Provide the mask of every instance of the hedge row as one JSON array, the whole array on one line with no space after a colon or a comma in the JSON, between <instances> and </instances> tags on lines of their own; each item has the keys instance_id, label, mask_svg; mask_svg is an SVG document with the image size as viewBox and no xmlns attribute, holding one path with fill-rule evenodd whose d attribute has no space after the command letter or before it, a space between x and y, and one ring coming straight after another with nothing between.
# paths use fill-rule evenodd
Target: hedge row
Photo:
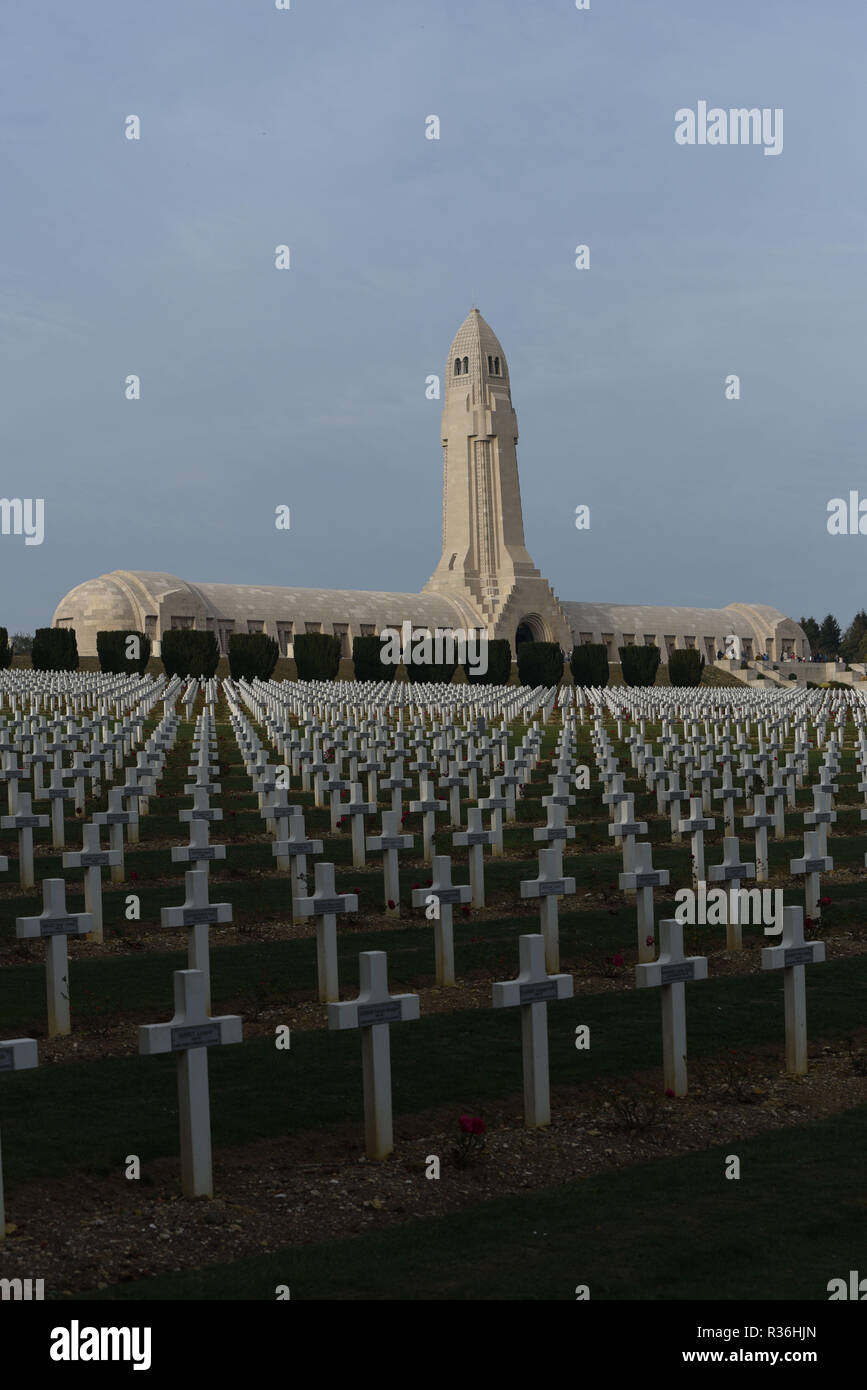
<instances>
[{"instance_id":1,"label":"hedge row","mask_svg":"<svg viewBox=\"0 0 867 1390\"><path fill-rule=\"evenodd\" d=\"M587 686L606 687L609 677L609 665L606 646L601 644L586 643L580 646L573 647L570 660L571 671L576 686L589 687Z\"/></svg>"},{"instance_id":2,"label":"hedge row","mask_svg":"<svg viewBox=\"0 0 867 1390\"><path fill-rule=\"evenodd\" d=\"M219 647L214 632L183 629L164 632L161 641L161 656L167 676L191 677L209 679L216 673L220 655Z\"/></svg>"},{"instance_id":3,"label":"hedge row","mask_svg":"<svg viewBox=\"0 0 867 1390\"><path fill-rule=\"evenodd\" d=\"M625 685L635 687L653 686L661 658L660 648L654 646L626 646L618 648Z\"/></svg>"},{"instance_id":4,"label":"hedge row","mask_svg":"<svg viewBox=\"0 0 867 1390\"><path fill-rule=\"evenodd\" d=\"M670 655L668 665L670 682L672 686L696 686L700 684L705 664L705 658L695 649L674 650Z\"/></svg>"},{"instance_id":5,"label":"hedge row","mask_svg":"<svg viewBox=\"0 0 867 1390\"><path fill-rule=\"evenodd\" d=\"M136 672L140 675L144 673L151 655L152 644L149 636L136 630L105 630L97 632L97 652L101 671L105 673L125 673Z\"/></svg>"},{"instance_id":6,"label":"hedge row","mask_svg":"<svg viewBox=\"0 0 867 1390\"><path fill-rule=\"evenodd\" d=\"M270 679L279 657L279 649L276 640L262 633L234 634L229 637L228 654L231 676L233 680L243 679L250 682L257 678L266 681Z\"/></svg>"},{"instance_id":7,"label":"hedge row","mask_svg":"<svg viewBox=\"0 0 867 1390\"><path fill-rule=\"evenodd\" d=\"M54 671L67 670L78 670L79 662L75 630L64 628L40 628L35 631L31 659L32 669Z\"/></svg>"},{"instance_id":8,"label":"hedge row","mask_svg":"<svg viewBox=\"0 0 867 1390\"><path fill-rule=\"evenodd\" d=\"M4 627L0 627L0 670L8 668L10 666L13 656L13 648L9 645L8 638L8 630Z\"/></svg>"}]
</instances>

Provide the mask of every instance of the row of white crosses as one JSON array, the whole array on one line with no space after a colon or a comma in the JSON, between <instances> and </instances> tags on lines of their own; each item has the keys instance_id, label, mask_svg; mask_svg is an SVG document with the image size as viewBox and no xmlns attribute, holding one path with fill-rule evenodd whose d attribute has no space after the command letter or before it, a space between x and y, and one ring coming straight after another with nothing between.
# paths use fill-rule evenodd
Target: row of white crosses
<instances>
[{"instance_id":1,"label":"row of white crosses","mask_svg":"<svg viewBox=\"0 0 867 1390\"><path fill-rule=\"evenodd\" d=\"M359 953L359 996L353 1001L328 1003L328 1027L334 1030L359 1029L362 1036L362 1062L366 1152L371 1159L383 1159L393 1151L392 1091L389 1029L392 1023L415 1020L420 1017L419 998L416 994L391 994L388 989L386 952L374 951ZM514 981L495 983L492 988L493 1007L521 1006L524 1110L527 1127L541 1127L551 1123L547 1012L547 1002L570 997L574 989L571 976L548 972L545 962L545 944L542 936L526 935L519 939L520 973Z\"/></svg>"},{"instance_id":2,"label":"row of white crosses","mask_svg":"<svg viewBox=\"0 0 867 1390\"><path fill-rule=\"evenodd\" d=\"M707 957L683 955L683 926L673 918L660 922L661 951L656 961L635 965L637 987L660 987L662 999L663 1086L676 1097L687 1093L687 1058L685 1004L685 983L707 978ZM789 906L783 910L782 938L779 944L763 948L761 965L764 970L783 969L786 1064L789 1074L804 1075L808 1068L806 1010L804 966L825 961L825 943L804 941L804 909Z\"/></svg>"}]
</instances>

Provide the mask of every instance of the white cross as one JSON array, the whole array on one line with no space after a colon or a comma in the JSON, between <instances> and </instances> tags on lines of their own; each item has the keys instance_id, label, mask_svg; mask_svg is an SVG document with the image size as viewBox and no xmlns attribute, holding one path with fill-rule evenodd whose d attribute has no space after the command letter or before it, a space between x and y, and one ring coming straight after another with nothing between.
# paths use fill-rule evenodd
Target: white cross
<instances>
[{"instance_id":1,"label":"white cross","mask_svg":"<svg viewBox=\"0 0 867 1390\"><path fill-rule=\"evenodd\" d=\"M415 843L412 835L400 833L400 816L397 810L382 813L382 830L380 835L368 836L366 840L366 849L383 853L384 890L385 894L385 914L389 916L400 916L398 860L398 851L402 849L411 849ZM394 903L393 907L388 906L389 902Z\"/></svg>"},{"instance_id":2,"label":"white cross","mask_svg":"<svg viewBox=\"0 0 867 1390\"><path fill-rule=\"evenodd\" d=\"M670 821L671 837L673 842L680 842L681 838L680 825L680 807L683 801L688 799L687 795L680 786L680 778L678 772L670 772L668 779L668 788L663 792L662 797L663 802L668 804Z\"/></svg>"},{"instance_id":3,"label":"white cross","mask_svg":"<svg viewBox=\"0 0 867 1390\"><path fill-rule=\"evenodd\" d=\"M350 818L353 858L353 867L364 867L366 863L364 822L366 816L375 814L377 808L375 802L363 800L361 783L352 783L350 801L342 810Z\"/></svg>"},{"instance_id":4,"label":"white cross","mask_svg":"<svg viewBox=\"0 0 867 1390\"><path fill-rule=\"evenodd\" d=\"M293 898L293 915L297 917L314 917L317 945L317 965L319 998L322 1003L339 999L336 917L340 913L354 913L358 911L358 897L354 894L337 895L335 887L334 874L335 867L332 863L320 862L315 865L315 890L312 896Z\"/></svg>"},{"instance_id":5,"label":"white cross","mask_svg":"<svg viewBox=\"0 0 867 1390\"><path fill-rule=\"evenodd\" d=\"M307 839L304 823L304 817L299 807L297 814L288 819L286 839L275 841L272 845L272 854L277 858L278 866L281 870L288 859L291 866L291 898L301 897L302 887L306 889L307 867L307 855L320 855L323 851L323 841Z\"/></svg>"},{"instance_id":6,"label":"white cross","mask_svg":"<svg viewBox=\"0 0 867 1390\"><path fill-rule=\"evenodd\" d=\"M435 963L437 984L442 987L455 985L453 927L453 905L469 903L472 892L470 885L453 885L451 881L451 862L449 856L435 856L433 860L433 877L431 886L412 890L412 904L417 907L427 907L430 896L437 898L438 912L434 919Z\"/></svg>"},{"instance_id":7,"label":"white cross","mask_svg":"<svg viewBox=\"0 0 867 1390\"><path fill-rule=\"evenodd\" d=\"M96 824L87 824L82 827L82 850L64 853L62 863L64 868L79 868L85 870L85 910L93 916L93 931L88 939L97 942L103 942L102 882L101 878L102 868L120 863L120 855L115 851L102 849L100 842L100 826Z\"/></svg>"},{"instance_id":8,"label":"white cross","mask_svg":"<svg viewBox=\"0 0 867 1390\"><path fill-rule=\"evenodd\" d=\"M501 780L506 790L507 803L506 814L506 823L512 823L516 822L516 808L515 787L524 785L524 777L518 769L523 768L523 764L514 759L503 758L503 772Z\"/></svg>"},{"instance_id":9,"label":"white cross","mask_svg":"<svg viewBox=\"0 0 867 1390\"><path fill-rule=\"evenodd\" d=\"M783 932L780 945L762 948L762 969L784 969L784 998L787 1071L799 1076L808 1070L807 1054L806 1007L804 965L825 961L825 946L823 942L806 943L804 939L804 914L801 908L789 907L783 909Z\"/></svg>"},{"instance_id":10,"label":"white cross","mask_svg":"<svg viewBox=\"0 0 867 1390\"><path fill-rule=\"evenodd\" d=\"M503 790L502 779L495 776L490 782L488 797L479 800L478 805L481 810L490 812L491 818L490 827L494 835L492 843L492 857L502 857L504 853L503 834L503 811L507 808L508 802ZM552 801L556 798L545 798L546 801Z\"/></svg>"},{"instance_id":11,"label":"white cross","mask_svg":"<svg viewBox=\"0 0 867 1390\"><path fill-rule=\"evenodd\" d=\"M449 793L450 817L450 824L455 827L461 824L460 798L461 790L467 783L468 779L460 774L459 765L456 761L449 761L449 775L441 779L437 786L441 789L448 789Z\"/></svg>"},{"instance_id":12,"label":"white cross","mask_svg":"<svg viewBox=\"0 0 867 1390\"><path fill-rule=\"evenodd\" d=\"M184 795L194 795L198 792L204 791L209 794L219 795L222 786L218 783L210 781L210 775L207 765L196 769L195 781L185 784L183 788ZM192 775L192 768L189 775Z\"/></svg>"},{"instance_id":13,"label":"white cross","mask_svg":"<svg viewBox=\"0 0 867 1390\"><path fill-rule=\"evenodd\" d=\"M3 752L3 767L0 773L0 780L7 780L8 800L8 812L11 817L17 810L17 784L20 779L24 778L26 774L16 763L16 755L14 750Z\"/></svg>"},{"instance_id":14,"label":"white cross","mask_svg":"<svg viewBox=\"0 0 867 1390\"><path fill-rule=\"evenodd\" d=\"M714 829L714 819L702 816L702 799L693 797L690 801L690 816L680 821L680 831L691 833L691 842L693 881L693 887L696 887L698 882L705 880L704 845L704 831Z\"/></svg>"},{"instance_id":15,"label":"white cross","mask_svg":"<svg viewBox=\"0 0 867 1390\"><path fill-rule=\"evenodd\" d=\"M19 879L21 887L33 887L35 883L33 845L33 828L43 829L48 827L49 816L33 814L31 806L31 794L23 792L18 794L18 809L15 815L3 816L0 820L0 826L4 829L16 829L18 833L19 863Z\"/></svg>"},{"instance_id":16,"label":"white cross","mask_svg":"<svg viewBox=\"0 0 867 1390\"><path fill-rule=\"evenodd\" d=\"M432 785L426 773L421 773L420 778L420 800L410 802L410 812L422 813L423 847L423 860L426 864L431 862L435 845L436 813L447 810L447 803L443 800L435 799Z\"/></svg>"},{"instance_id":17,"label":"white cross","mask_svg":"<svg viewBox=\"0 0 867 1390\"><path fill-rule=\"evenodd\" d=\"M652 846L644 841L635 846L633 871L619 875L618 883L621 889L630 889L636 891L638 951L639 962L652 962L655 942L655 925L653 901L653 889L669 885L669 870L655 870L652 865Z\"/></svg>"},{"instance_id":18,"label":"white cross","mask_svg":"<svg viewBox=\"0 0 867 1390\"><path fill-rule=\"evenodd\" d=\"M632 820L634 814L632 794L628 794L626 798L617 804L615 821L608 828L609 836L621 839L623 873L632 873L634 870L636 838L647 833L647 823Z\"/></svg>"},{"instance_id":19,"label":"white cross","mask_svg":"<svg viewBox=\"0 0 867 1390\"><path fill-rule=\"evenodd\" d=\"M214 924L224 924L232 921L232 907L230 903L210 904L208 893L209 877L202 871L190 870L185 873L185 900L182 906L161 908L161 926L168 929L185 928L188 933L188 969L199 971L203 974L206 1009L210 1011L211 1001L209 947L209 925Z\"/></svg>"},{"instance_id":20,"label":"white cross","mask_svg":"<svg viewBox=\"0 0 867 1390\"><path fill-rule=\"evenodd\" d=\"M707 978L707 957L685 957L683 950L683 927L674 919L665 919L660 922L661 951L657 961L635 966L636 982L637 987L661 987L662 1005L664 1086L676 1096L684 1096L687 1092L686 1035L685 1012L685 982Z\"/></svg>"},{"instance_id":21,"label":"white cross","mask_svg":"<svg viewBox=\"0 0 867 1390\"><path fill-rule=\"evenodd\" d=\"M411 788L412 784L411 779L404 777L403 772L403 758L399 757L391 765L389 778L383 779L382 786L384 790L392 790L392 800L391 811L400 819L402 812L402 791Z\"/></svg>"},{"instance_id":22,"label":"white cross","mask_svg":"<svg viewBox=\"0 0 867 1390\"><path fill-rule=\"evenodd\" d=\"M803 836L804 846L804 857L790 860L790 874L805 876L806 914L816 920L820 915L820 873L833 871L833 858L820 853L818 831L805 831Z\"/></svg>"},{"instance_id":23,"label":"white cross","mask_svg":"<svg viewBox=\"0 0 867 1390\"><path fill-rule=\"evenodd\" d=\"M827 848L828 826L837 822L837 812L832 809L831 795L814 786L813 791L814 810L805 812L804 817L804 824L817 827L819 851L820 855L827 855Z\"/></svg>"},{"instance_id":24,"label":"white cross","mask_svg":"<svg viewBox=\"0 0 867 1390\"><path fill-rule=\"evenodd\" d=\"M337 829L337 823L344 809L341 803L342 791L349 790L350 784L336 775L326 782L326 789L329 798L330 814L330 828L333 834Z\"/></svg>"},{"instance_id":25,"label":"white cross","mask_svg":"<svg viewBox=\"0 0 867 1390\"><path fill-rule=\"evenodd\" d=\"M188 845L171 847L171 862L188 862L209 877L209 865L212 860L224 860L226 856L226 845L211 845L209 838L209 821L201 819L190 821L190 836Z\"/></svg>"},{"instance_id":26,"label":"white cross","mask_svg":"<svg viewBox=\"0 0 867 1390\"><path fill-rule=\"evenodd\" d=\"M467 819L467 831L452 834L452 840L455 847L468 847L469 869L473 906L481 908L485 906L485 896L483 846L493 844L494 832L484 828L481 808L468 808Z\"/></svg>"},{"instance_id":27,"label":"white cross","mask_svg":"<svg viewBox=\"0 0 867 1390\"><path fill-rule=\"evenodd\" d=\"M38 937L46 939L46 972L48 1031L50 1038L71 1033L69 998L69 981L67 935L83 935L93 930L93 917L88 913L67 913L65 897L65 881L61 878L43 880L43 911L38 917L16 917L16 935L22 939Z\"/></svg>"},{"instance_id":28,"label":"white cross","mask_svg":"<svg viewBox=\"0 0 867 1390\"><path fill-rule=\"evenodd\" d=\"M38 1064L38 1052L36 1040L18 1038L0 1041L0 1073L35 1068ZM5 1238L6 1231L5 1206L2 1161L2 1152L0 1152L0 1246Z\"/></svg>"},{"instance_id":29,"label":"white cross","mask_svg":"<svg viewBox=\"0 0 867 1390\"><path fill-rule=\"evenodd\" d=\"M289 792L287 786L275 786L265 801L261 814L265 820L266 830L279 839L279 832L278 821L302 812L302 806L288 803ZM288 864L277 866L283 869L288 868Z\"/></svg>"},{"instance_id":30,"label":"white cross","mask_svg":"<svg viewBox=\"0 0 867 1390\"><path fill-rule=\"evenodd\" d=\"M218 808L211 808L209 802L209 793L206 787L198 787L193 790L193 807L180 810L177 818L183 823L198 819L204 819L210 821L223 820L223 811Z\"/></svg>"},{"instance_id":31,"label":"white cross","mask_svg":"<svg viewBox=\"0 0 867 1390\"><path fill-rule=\"evenodd\" d=\"M242 1018L235 1015L210 1017L205 998L205 980L201 971L189 969L173 972L175 1014L168 1023L139 1026L139 1051L142 1056L175 1051L178 1055L177 1062L182 1188L185 1197L193 1198L213 1196L211 1134L207 1050L209 1046L242 1042Z\"/></svg>"},{"instance_id":32,"label":"white cross","mask_svg":"<svg viewBox=\"0 0 867 1390\"><path fill-rule=\"evenodd\" d=\"M558 898L576 893L575 877L562 877L558 848L548 848L539 851L539 873L537 879L520 881L521 898L539 898L541 931L545 945L545 960L546 968L550 974L557 974L560 968Z\"/></svg>"},{"instance_id":33,"label":"white cross","mask_svg":"<svg viewBox=\"0 0 867 1390\"><path fill-rule=\"evenodd\" d=\"M563 841L575 839L576 832L575 827L566 823L566 806L547 797L547 824L543 827L533 828L533 841L547 843L555 849L560 874L562 874Z\"/></svg>"},{"instance_id":34,"label":"white cross","mask_svg":"<svg viewBox=\"0 0 867 1390\"><path fill-rule=\"evenodd\" d=\"M774 823L774 816L767 812L764 794L756 794L754 801L754 814L744 817L743 822L744 829L755 829L756 878L759 883L768 881L768 851L767 828Z\"/></svg>"},{"instance_id":35,"label":"white cross","mask_svg":"<svg viewBox=\"0 0 867 1390\"><path fill-rule=\"evenodd\" d=\"M525 1124L529 1127L540 1127L550 1124L550 1087L548 1047L547 1001L569 998L573 993L573 978L567 974L548 974L545 965L545 944L542 935L527 935L519 937L520 974L514 981L494 983L492 987L492 1007L521 1006L524 1108Z\"/></svg>"},{"instance_id":36,"label":"white cross","mask_svg":"<svg viewBox=\"0 0 867 1390\"><path fill-rule=\"evenodd\" d=\"M709 867L708 880L712 882L730 882L756 878L756 864L740 862L739 842L736 837L724 837L723 843L724 855L723 864ZM727 949L733 950L742 948L742 930L740 918L731 912L727 912Z\"/></svg>"},{"instance_id":37,"label":"white cross","mask_svg":"<svg viewBox=\"0 0 867 1390\"><path fill-rule=\"evenodd\" d=\"M381 951L359 953L360 992L356 1000L328 1005L328 1028L334 1030L360 1028L362 1036L363 1083L366 1151L368 1157L377 1160L384 1159L393 1149L392 1097L389 1026L394 1022L419 1019L419 997L415 994L391 995L388 990L386 953Z\"/></svg>"}]
</instances>

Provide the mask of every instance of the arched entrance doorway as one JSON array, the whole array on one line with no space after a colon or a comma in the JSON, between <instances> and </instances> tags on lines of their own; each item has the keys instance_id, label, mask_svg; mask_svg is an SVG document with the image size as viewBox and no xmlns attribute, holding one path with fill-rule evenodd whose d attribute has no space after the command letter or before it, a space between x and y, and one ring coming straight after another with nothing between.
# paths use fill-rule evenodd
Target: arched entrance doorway
<instances>
[{"instance_id":1,"label":"arched entrance doorway","mask_svg":"<svg viewBox=\"0 0 867 1390\"><path fill-rule=\"evenodd\" d=\"M538 614L523 615L517 626L514 641L515 650L522 642L534 641L546 641L550 639L546 625Z\"/></svg>"}]
</instances>

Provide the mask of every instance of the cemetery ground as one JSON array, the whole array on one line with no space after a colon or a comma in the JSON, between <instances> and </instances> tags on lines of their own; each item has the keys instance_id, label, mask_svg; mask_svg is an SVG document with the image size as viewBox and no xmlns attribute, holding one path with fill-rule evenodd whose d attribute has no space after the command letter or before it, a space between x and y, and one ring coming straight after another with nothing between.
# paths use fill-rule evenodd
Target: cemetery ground
<instances>
[{"instance_id":1,"label":"cemetery ground","mask_svg":"<svg viewBox=\"0 0 867 1390\"><path fill-rule=\"evenodd\" d=\"M337 919L340 995L355 998L361 951L387 951L390 990L420 994L421 1018L391 1028L395 1151L385 1163L364 1159L359 1035L329 1032L316 988L316 942L308 919L292 920L289 874L279 871L223 700L216 709L223 821L211 826L212 842L226 844L226 859L210 864L209 900L232 905L232 923L211 928L212 1012L244 1018L244 1043L209 1052L216 1197L196 1202L180 1197L175 1060L138 1056L137 1025L168 1017L172 972L187 965L186 953L159 913L183 901L185 864L170 863L169 847L187 843L187 826L179 824L194 723L183 722L136 843L125 845L125 881L103 883L104 944L70 941L71 1035L46 1039L43 945L16 939L15 919L40 912L42 879L66 876L68 911L84 909L80 871L64 869L47 832L36 832L36 890L20 889L15 831L0 831L10 871L0 877L0 1037L37 1037L40 1068L4 1078L1 1117L9 1234L0 1253L0 1277L44 1277L47 1298L270 1299L286 1284L293 1299L573 1299L580 1283L597 1299L825 1299L827 1280L864 1264L863 1156L867 1134L867 877L852 724L844 747L821 925L828 962L806 972L810 1071L801 1078L785 1073L781 972L761 971L762 927L744 927L744 950L727 951L724 926L685 927L684 951L709 958L709 979L688 986L689 1095L663 1094L658 991L635 989L636 907L617 886L622 863L596 776L568 814L577 836L564 846L564 869L577 891L560 902L560 969L575 976L575 995L548 1008L553 1123L540 1131L523 1126L521 1031L516 1009L491 1009L491 984L517 974L519 935L538 931L538 903L520 898L519 882L539 875L533 828L543 825L559 714L545 724L542 758L504 831L504 858L485 858L485 908L455 909L456 987L436 986L432 924L409 902L432 877L421 856L421 815L410 814L403 826L416 846L399 854L401 916L386 916L380 854L353 869L350 839L294 780L288 798L304 808L306 834L324 842L322 859L335 864L337 892L359 894L359 912ZM613 720L605 722L658 868L670 870L671 887L656 890L655 919L673 916L674 890L690 883L690 840L672 844L669 820L630 765ZM789 874L789 860L802 854L801 821L822 756L813 749L784 842L769 838L769 888L784 887L787 906L804 902L803 881ZM485 1120L485 1142L474 1159L460 1162L458 1119L466 1113ZM435 852L451 855L454 882L467 880L466 852L453 847L447 814L438 816ZM77 817L66 803L66 850L79 848L81 822L107 806L105 793ZM723 819L715 806L715 829L704 836L708 865L722 861ZM589 724L578 725L578 760L594 767ZM731 1153L742 1161L739 1181L723 1176ZM130 1154L141 1158L141 1178L124 1176ZM590 1048L575 1047L577 1026L589 1027ZM140 898L140 921L125 916L131 894ZM281 1025L292 1030L288 1049L274 1045ZM751 833L739 829L745 858L752 858ZM438 1179L426 1176L431 1154L442 1162Z\"/></svg>"}]
</instances>

